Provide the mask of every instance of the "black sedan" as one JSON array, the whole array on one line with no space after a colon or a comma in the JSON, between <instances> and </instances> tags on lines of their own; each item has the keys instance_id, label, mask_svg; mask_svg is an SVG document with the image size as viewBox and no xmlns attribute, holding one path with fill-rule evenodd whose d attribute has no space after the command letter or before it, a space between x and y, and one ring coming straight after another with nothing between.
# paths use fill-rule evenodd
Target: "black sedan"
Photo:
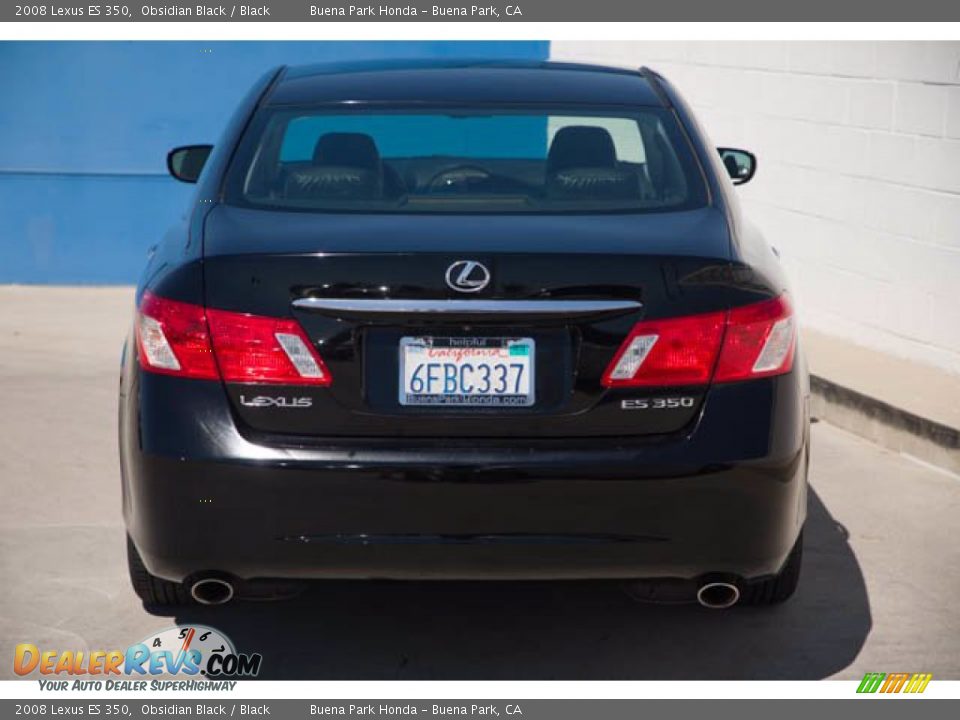
<instances>
[{"instance_id":1,"label":"black sedan","mask_svg":"<svg viewBox=\"0 0 960 720\"><path fill-rule=\"evenodd\" d=\"M781 602L793 593L799 578L809 453L808 378L798 343L795 307L775 251L742 216L733 186L752 179L757 160L747 151L712 147L676 89L657 73L568 64L450 62L281 68L267 74L242 102L217 145L179 147L167 157L172 176L199 185L189 211L155 248L139 284L120 386L120 443L124 509L132 585L146 604L223 603L235 597L272 595L308 579L619 579L640 599L695 601L710 607Z\"/></svg>"}]
</instances>

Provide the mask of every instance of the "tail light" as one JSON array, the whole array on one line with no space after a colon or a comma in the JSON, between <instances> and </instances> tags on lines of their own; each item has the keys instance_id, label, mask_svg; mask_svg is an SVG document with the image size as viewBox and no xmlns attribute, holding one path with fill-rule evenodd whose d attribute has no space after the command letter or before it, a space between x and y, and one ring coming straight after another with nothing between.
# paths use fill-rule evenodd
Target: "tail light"
<instances>
[{"instance_id":1,"label":"tail light","mask_svg":"<svg viewBox=\"0 0 960 720\"><path fill-rule=\"evenodd\" d=\"M794 314L786 296L782 295L774 299L732 309L728 315L727 328L714 377L714 382L728 382L788 373L792 368L796 344L796 331Z\"/></svg>"},{"instance_id":2,"label":"tail light","mask_svg":"<svg viewBox=\"0 0 960 720\"><path fill-rule=\"evenodd\" d=\"M698 385L709 383L723 335L726 312L716 312L707 314L638 323L633 329L605 374L602 382L607 386Z\"/></svg>"},{"instance_id":3,"label":"tail light","mask_svg":"<svg viewBox=\"0 0 960 720\"><path fill-rule=\"evenodd\" d=\"M659 320L643 321L634 327L603 376L602 383L609 387L704 385L710 382L728 382L782 374L791 371L795 352L796 332L793 312L786 295L723 312Z\"/></svg>"},{"instance_id":4,"label":"tail light","mask_svg":"<svg viewBox=\"0 0 960 720\"><path fill-rule=\"evenodd\" d=\"M330 385L331 378L322 360L298 323L294 319L275 318L204 308L200 306L165 299L148 292L143 295L137 319L137 339L141 366L148 371L193 378L212 379L241 383Z\"/></svg>"},{"instance_id":5,"label":"tail light","mask_svg":"<svg viewBox=\"0 0 960 720\"><path fill-rule=\"evenodd\" d=\"M220 379L210 342L210 336L203 308L195 305L164 299L147 292L143 296L137 318L136 328L140 363L142 368L158 373L205 379Z\"/></svg>"},{"instance_id":6,"label":"tail light","mask_svg":"<svg viewBox=\"0 0 960 720\"><path fill-rule=\"evenodd\" d=\"M280 319L209 309L207 313L215 353L224 381L231 382L329 385L330 377L321 359L297 322L292 319Z\"/></svg>"}]
</instances>

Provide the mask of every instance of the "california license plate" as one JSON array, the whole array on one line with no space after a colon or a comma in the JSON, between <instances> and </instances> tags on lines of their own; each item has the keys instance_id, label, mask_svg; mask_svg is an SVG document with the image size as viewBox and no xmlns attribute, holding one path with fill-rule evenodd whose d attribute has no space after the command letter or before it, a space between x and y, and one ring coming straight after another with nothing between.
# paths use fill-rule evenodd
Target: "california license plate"
<instances>
[{"instance_id":1,"label":"california license plate","mask_svg":"<svg viewBox=\"0 0 960 720\"><path fill-rule=\"evenodd\" d=\"M532 406L535 401L534 371L535 367L535 344L533 338L481 337L402 337L400 343L399 398L400 405L433 406Z\"/></svg>"}]
</instances>

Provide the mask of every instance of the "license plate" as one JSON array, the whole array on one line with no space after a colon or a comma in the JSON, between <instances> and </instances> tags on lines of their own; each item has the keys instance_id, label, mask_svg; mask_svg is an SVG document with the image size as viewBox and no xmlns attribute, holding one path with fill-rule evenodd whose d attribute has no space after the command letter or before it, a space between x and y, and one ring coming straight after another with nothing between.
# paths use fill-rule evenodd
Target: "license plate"
<instances>
[{"instance_id":1,"label":"license plate","mask_svg":"<svg viewBox=\"0 0 960 720\"><path fill-rule=\"evenodd\" d=\"M477 337L402 337L400 343L399 399L400 405L430 406L532 406L535 401L534 385L535 345L533 338Z\"/></svg>"}]
</instances>

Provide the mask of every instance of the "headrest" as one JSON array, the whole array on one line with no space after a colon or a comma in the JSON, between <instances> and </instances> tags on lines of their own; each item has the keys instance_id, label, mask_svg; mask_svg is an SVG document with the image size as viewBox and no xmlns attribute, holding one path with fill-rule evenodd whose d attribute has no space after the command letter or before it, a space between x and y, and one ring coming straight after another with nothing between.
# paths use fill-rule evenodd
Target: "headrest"
<instances>
[{"instance_id":1,"label":"headrest","mask_svg":"<svg viewBox=\"0 0 960 720\"><path fill-rule=\"evenodd\" d=\"M322 135L317 141L313 155L313 164L318 165L323 165L380 169L380 156L372 137L366 134L357 133L332 132Z\"/></svg>"},{"instance_id":2,"label":"headrest","mask_svg":"<svg viewBox=\"0 0 960 720\"><path fill-rule=\"evenodd\" d=\"M571 168L582 167L602 168L607 167L612 168L616 166L616 153L612 137L605 128L586 126L568 126L562 128L556 133L549 149L547 161L547 173L550 174Z\"/></svg>"}]
</instances>

